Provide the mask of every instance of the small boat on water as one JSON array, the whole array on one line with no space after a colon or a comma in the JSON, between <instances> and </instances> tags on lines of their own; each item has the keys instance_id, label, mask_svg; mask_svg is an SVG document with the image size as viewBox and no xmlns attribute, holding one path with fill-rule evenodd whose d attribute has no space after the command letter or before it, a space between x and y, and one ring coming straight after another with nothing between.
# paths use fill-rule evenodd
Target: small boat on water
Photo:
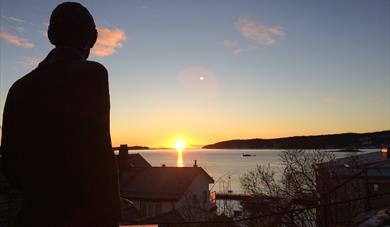
<instances>
[{"instance_id":1,"label":"small boat on water","mask_svg":"<svg viewBox=\"0 0 390 227\"><path fill-rule=\"evenodd\" d=\"M248 157L257 156L253 154L252 154L242 153L242 156L244 157Z\"/></svg>"}]
</instances>

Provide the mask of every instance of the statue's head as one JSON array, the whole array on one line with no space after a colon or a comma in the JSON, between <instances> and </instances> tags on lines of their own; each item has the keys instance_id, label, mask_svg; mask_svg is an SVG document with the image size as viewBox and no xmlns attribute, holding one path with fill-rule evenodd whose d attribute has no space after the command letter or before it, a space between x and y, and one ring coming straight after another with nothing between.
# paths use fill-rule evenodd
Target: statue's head
<instances>
[{"instance_id":1,"label":"statue's head","mask_svg":"<svg viewBox=\"0 0 390 227\"><path fill-rule=\"evenodd\" d=\"M87 9L79 3L71 2L64 2L57 6L53 11L50 18L50 24L48 30L48 37L51 43L57 47L71 47L76 48L81 51L87 51L89 55L89 49L93 47L96 41L97 37L97 32L94 20L92 16Z\"/></svg>"}]
</instances>

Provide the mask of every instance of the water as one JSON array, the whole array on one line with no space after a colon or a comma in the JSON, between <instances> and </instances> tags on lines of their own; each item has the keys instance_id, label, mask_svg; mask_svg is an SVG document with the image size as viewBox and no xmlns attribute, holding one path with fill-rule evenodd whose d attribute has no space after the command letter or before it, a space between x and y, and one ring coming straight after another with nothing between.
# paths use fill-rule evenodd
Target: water
<instances>
[{"instance_id":1,"label":"water","mask_svg":"<svg viewBox=\"0 0 390 227\"><path fill-rule=\"evenodd\" d=\"M279 155L282 150L269 150L265 149L259 150L236 150L214 149L186 149L179 153L176 149L165 149L163 150L143 150L133 152L135 153L139 153L153 166L160 166L164 164L168 166L190 167L194 165L194 160L197 160L197 164L205 170L214 180L216 184L209 186L212 191L226 191L229 189L236 193L242 193L240 185L239 177L248 171L254 169L257 164L261 164L270 165L276 172L280 172L282 167L280 161ZM345 152L336 152L335 154L337 158L354 155L357 153ZM244 153L256 155L251 157L242 157L243 152ZM366 149L365 152L378 151L375 149Z\"/></svg>"}]
</instances>

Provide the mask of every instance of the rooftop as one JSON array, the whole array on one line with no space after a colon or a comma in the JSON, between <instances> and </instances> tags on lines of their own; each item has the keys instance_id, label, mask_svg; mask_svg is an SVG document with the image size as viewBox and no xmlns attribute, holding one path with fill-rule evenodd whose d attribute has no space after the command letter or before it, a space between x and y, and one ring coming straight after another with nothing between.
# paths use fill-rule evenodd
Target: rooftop
<instances>
[{"instance_id":1,"label":"rooftop","mask_svg":"<svg viewBox=\"0 0 390 227\"><path fill-rule=\"evenodd\" d=\"M147 168L129 168L128 170L121 174L120 178L121 186L121 195L129 199L138 199L163 200L171 200L175 201L181 198L193 181L198 175L203 175L208 179L209 183L213 183L215 181L200 167L149 167Z\"/></svg>"},{"instance_id":2,"label":"rooftop","mask_svg":"<svg viewBox=\"0 0 390 227\"><path fill-rule=\"evenodd\" d=\"M341 176L350 176L355 175L362 171L366 170L368 176L386 177L390 177L390 157L387 156L388 154L380 152L372 152L343 158L339 158L333 161L323 163L319 164L319 168L330 168L337 172L337 175Z\"/></svg>"},{"instance_id":3,"label":"rooftop","mask_svg":"<svg viewBox=\"0 0 390 227\"><path fill-rule=\"evenodd\" d=\"M135 153L137 154L127 154L127 161L129 166L127 167L151 167L151 164L144 159L139 153ZM120 157L119 155L115 155L115 156L118 162Z\"/></svg>"}]
</instances>

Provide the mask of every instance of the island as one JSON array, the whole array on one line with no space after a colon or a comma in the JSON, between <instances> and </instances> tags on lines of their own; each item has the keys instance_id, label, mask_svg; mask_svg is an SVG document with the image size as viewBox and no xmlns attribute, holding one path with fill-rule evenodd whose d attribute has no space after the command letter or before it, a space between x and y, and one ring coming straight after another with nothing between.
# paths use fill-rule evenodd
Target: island
<instances>
[{"instance_id":1,"label":"island","mask_svg":"<svg viewBox=\"0 0 390 227\"><path fill-rule=\"evenodd\" d=\"M128 149L126 150L149 150L150 148L146 146L131 146L126 148ZM121 148L119 147L114 147L111 149L115 150L119 150Z\"/></svg>"},{"instance_id":2,"label":"island","mask_svg":"<svg viewBox=\"0 0 390 227\"><path fill-rule=\"evenodd\" d=\"M281 138L265 139L256 138L254 139L245 139L243 140L239 139L224 141L204 146L203 149L336 149L357 151L359 149L370 149L386 147L390 146L390 130L366 133L351 133L333 134L323 135L301 136L297 136Z\"/></svg>"}]
</instances>

